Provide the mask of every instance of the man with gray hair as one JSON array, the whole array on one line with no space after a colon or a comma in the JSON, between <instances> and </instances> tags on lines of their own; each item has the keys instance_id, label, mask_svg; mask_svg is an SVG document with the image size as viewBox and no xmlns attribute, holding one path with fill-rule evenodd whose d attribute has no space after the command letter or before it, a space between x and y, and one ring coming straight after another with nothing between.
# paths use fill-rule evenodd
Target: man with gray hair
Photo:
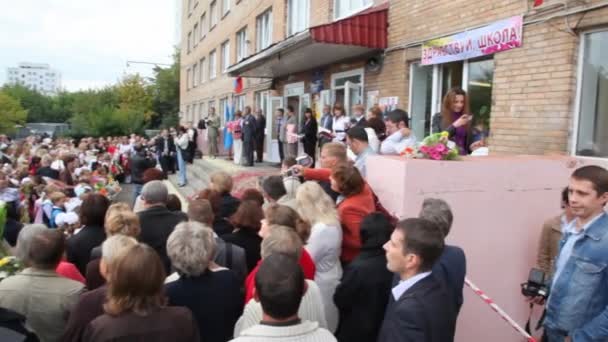
<instances>
[{"instance_id":1,"label":"man with gray hair","mask_svg":"<svg viewBox=\"0 0 608 342\"><path fill-rule=\"evenodd\" d=\"M223 266L233 271L243 283L248 272L247 271L246 257L245 250L241 247L225 241L214 232L215 241L217 246L214 258L214 262L220 266ZM188 208L187 213L189 220L201 223L207 227L213 227L213 223L215 218L210 202L205 199L199 199L190 202Z\"/></svg>"},{"instance_id":2,"label":"man with gray hair","mask_svg":"<svg viewBox=\"0 0 608 342\"><path fill-rule=\"evenodd\" d=\"M103 304L106 300L107 290L107 283L102 286L94 290L83 294L71 314L69 318L67 326L62 338L63 342L78 342L82 340L82 336L87 325L96 318L104 314ZM139 243L133 237L118 234L110 237L103 242L102 247L102 255L99 268L102 276L107 282L111 281L109 275L114 264L118 261L125 251Z\"/></svg>"},{"instance_id":3,"label":"man with gray hair","mask_svg":"<svg viewBox=\"0 0 608 342\"><path fill-rule=\"evenodd\" d=\"M433 273L443 278L453 298L456 309L458 313L463 303L463 293L464 279L466 275L466 258L463 250L459 247L445 244L442 254L431 270ZM432 198L428 198L424 200L419 217L435 224L441 231L445 238L449 234L453 221L453 215L450 207L447 202L442 199Z\"/></svg>"},{"instance_id":4,"label":"man with gray hair","mask_svg":"<svg viewBox=\"0 0 608 342\"><path fill-rule=\"evenodd\" d=\"M269 235L264 238L261 248L262 264L264 259L274 254L280 254L288 257L297 262L299 259L303 249L302 240L293 228L279 225L271 225L269 229ZM302 321L307 320L313 322L317 322L319 327L327 329L328 327L326 319L322 296L319 288L315 282L307 279L304 294L298 310L298 316ZM234 327L234 338L239 337L243 331L260 323L263 317L263 311L259 299L251 300L246 304L243 314L239 319Z\"/></svg>"},{"instance_id":5,"label":"man with gray hair","mask_svg":"<svg viewBox=\"0 0 608 342\"><path fill-rule=\"evenodd\" d=\"M20 258L26 262L27 268L20 273L4 279L0 284L0 307L14 311L24 316L27 320L29 325L42 341L59 341L64 330L69 312L77 301L84 288L82 283L60 276L55 270L62 258L65 251L65 237L61 231L46 229L33 229L26 246L22 246ZM27 227L23 230L28 231Z\"/></svg>"},{"instance_id":6,"label":"man with gray hair","mask_svg":"<svg viewBox=\"0 0 608 342\"><path fill-rule=\"evenodd\" d=\"M168 196L168 190L165 184L161 181L155 180L145 184L142 190L141 195L144 205L144 210L138 213L141 229L139 240L153 248L159 255L165 267L165 271L170 274L171 264L166 252L166 247L167 239L177 224L188 219L184 212L179 211L177 212L172 212L167 209L166 204Z\"/></svg>"},{"instance_id":7,"label":"man with gray hair","mask_svg":"<svg viewBox=\"0 0 608 342\"><path fill-rule=\"evenodd\" d=\"M169 237L167 243L167 251L173 266L177 271L179 278L166 284L165 292L168 298L170 305L187 307L191 310L198 323L201 340L208 341L226 341L232 338L232 330L236 321L242 312L243 297L241 291L242 281L230 270L219 267L212 261L215 254L216 245L213 231L199 222L190 221L178 224Z\"/></svg>"}]
</instances>

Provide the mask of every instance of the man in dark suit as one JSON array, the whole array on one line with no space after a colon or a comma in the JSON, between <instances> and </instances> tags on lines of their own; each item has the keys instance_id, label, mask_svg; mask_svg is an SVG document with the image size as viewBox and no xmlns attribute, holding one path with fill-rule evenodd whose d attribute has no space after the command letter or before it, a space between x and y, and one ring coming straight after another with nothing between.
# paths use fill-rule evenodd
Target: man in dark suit
<instances>
[{"instance_id":1,"label":"man in dark suit","mask_svg":"<svg viewBox=\"0 0 608 342\"><path fill-rule=\"evenodd\" d=\"M393 287L389 296L389 302L377 342L412 341L441 342L452 342L454 338L455 327L457 314L450 294L441 279L431 272L433 266L440 256L444 248L444 237L439 227L427 220L416 218L400 221L392 234L390 239L384 246L387 259L387 268L399 276L399 283Z\"/></svg>"},{"instance_id":2,"label":"man in dark suit","mask_svg":"<svg viewBox=\"0 0 608 342\"><path fill-rule=\"evenodd\" d=\"M466 274L466 258L464 252L460 247L449 245L445 245L443 252L438 260L433 267L432 271L437 277L442 277L454 300L455 307L458 313L463 303L463 293L464 281ZM441 230L445 238L449 234L453 220L453 215L450 206L442 199L428 198L424 200L419 217L432 222Z\"/></svg>"},{"instance_id":3,"label":"man in dark suit","mask_svg":"<svg viewBox=\"0 0 608 342\"><path fill-rule=\"evenodd\" d=\"M255 118L256 120L256 131L255 146L257 157L256 161L259 163L263 162L264 144L265 136L266 120L261 109L257 109Z\"/></svg>"},{"instance_id":4,"label":"man in dark suit","mask_svg":"<svg viewBox=\"0 0 608 342\"><path fill-rule=\"evenodd\" d=\"M144 203L145 210L138 213L141 229L139 240L153 248L160 256L167 273L170 275L171 263L167 255L166 248L167 239L178 223L189 220L184 212L171 212L166 207L168 192L167 187L160 181L152 181L145 184L141 193L141 197Z\"/></svg>"},{"instance_id":5,"label":"man in dark suit","mask_svg":"<svg viewBox=\"0 0 608 342\"><path fill-rule=\"evenodd\" d=\"M169 135L167 130L163 129L160 136L155 140L156 146L156 150L165 178L167 175L168 171L172 169L173 161L176 154L176 147L174 143L173 138Z\"/></svg>"},{"instance_id":6,"label":"man in dark suit","mask_svg":"<svg viewBox=\"0 0 608 342\"><path fill-rule=\"evenodd\" d=\"M355 105L353 108L353 113L351 121L351 127L360 127L364 128L368 126L367 121L365 117L365 108L361 105Z\"/></svg>"},{"instance_id":7,"label":"man in dark suit","mask_svg":"<svg viewBox=\"0 0 608 342\"><path fill-rule=\"evenodd\" d=\"M332 115L330 106L326 105L325 105L323 109L323 114L321 118L319 123L320 127L326 129L330 132L334 131L333 130L333 115ZM327 135L321 135L319 138L319 148L321 149L325 143L331 142L333 140Z\"/></svg>"},{"instance_id":8,"label":"man in dark suit","mask_svg":"<svg viewBox=\"0 0 608 342\"><path fill-rule=\"evenodd\" d=\"M242 127L243 152L246 162L245 166L254 166L253 158L254 154L254 149L256 133L256 120L252 114L251 107L246 105L244 112Z\"/></svg>"}]
</instances>

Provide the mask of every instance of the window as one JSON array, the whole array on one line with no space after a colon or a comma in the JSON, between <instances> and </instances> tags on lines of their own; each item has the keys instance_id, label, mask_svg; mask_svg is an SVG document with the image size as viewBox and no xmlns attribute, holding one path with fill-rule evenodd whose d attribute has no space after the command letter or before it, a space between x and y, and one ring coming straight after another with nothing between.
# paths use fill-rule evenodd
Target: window
<instances>
[{"instance_id":1,"label":"window","mask_svg":"<svg viewBox=\"0 0 608 342\"><path fill-rule=\"evenodd\" d=\"M206 114L212 109L210 108L215 108L215 100L212 100L208 101L208 112ZM221 115L219 116L223 116L223 112L217 112L216 110L216 114Z\"/></svg>"},{"instance_id":2,"label":"window","mask_svg":"<svg viewBox=\"0 0 608 342\"><path fill-rule=\"evenodd\" d=\"M248 43L246 33L246 28L243 28L243 29L236 33L236 46L237 62L247 57L248 51Z\"/></svg>"},{"instance_id":3,"label":"window","mask_svg":"<svg viewBox=\"0 0 608 342\"><path fill-rule=\"evenodd\" d=\"M584 34L582 38L582 47L581 78L579 82L578 117L578 132L576 142L576 154L581 156L608 157L608 31L597 31Z\"/></svg>"},{"instance_id":4,"label":"window","mask_svg":"<svg viewBox=\"0 0 608 342\"><path fill-rule=\"evenodd\" d=\"M221 69L222 73L225 73L230 65L230 50L229 41L225 41L221 46Z\"/></svg>"},{"instance_id":5,"label":"window","mask_svg":"<svg viewBox=\"0 0 608 342\"><path fill-rule=\"evenodd\" d=\"M224 127L226 123L226 119L225 115L226 107L228 104L228 97L224 97L219 100L219 105L217 110L216 113L219 114L220 118L221 126Z\"/></svg>"},{"instance_id":6,"label":"window","mask_svg":"<svg viewBox=\"0 0 608 342\"><path fill-rule=\"evenodd\" d=\"M260 51L266 48L271 45L272 41L272 9L269 9L256 18L256 41L256 51Z\"/></svg>"},{"instance_id":7,"label":"window","mask_svg":"<svg viewBox=\"0 0 608 342\"><path fill-rule=\"evenodd\" d=\"M206 116L205 107L204 109L205 103L206 102L200 102L199 107L199 114L198 119L197 121L205 117Z\"/></svg>"},{"instance_id":8,"label":"window","mask_svg":"<svg viewBox=\"0 0 608 342\"><path fill-rule=\"evenodd\" d=\"M192 14L191 13L193 9L193 2L195 1L191 0L188 0L188 7L187 5L188 14Z\"/></svg>"},{"instance_id":9,"label":"window","mask_svg":"<svg viewBox=\"0 0 608 342\"><path fill-rule=\"evenodd\" d=\"M193 88L196 88L197 86L197 79L198 75L197 71L198 67L197 63L195 63L192 68L192 76Z\"/></svg>"},{"instance_id":10,"label":"window","mask_svg":"<svg viewBox=\"0 0 608 342\"><path fill-rule=\"evenodd\" d=\"M200 73L199 78L199 83L201 84L205 82L206 80L205 72L206 68L205 67L205 58L201 58L199 64Z\"/></svg>"},{"instance_id":11,"label":"window","mask_svg":"<svg viewBox=\"0 0 608 342\"><path fill-rule=\"evenodd\" d=\"M373 4L373 0L334 0L334 19L338 19L343 18L360 11L366 8L371 6Z\"/></svg>"},{"instance_id":12,"label":"window","mask_svg":"<svg viewBox=\"0 0 608 342\"><path fill-rule=\"evenodd\" d=\"M186 73L186 89L189 90L190 88L191 69L189 68L187 68Z\"/></svg>"},{"instance_id":13,"label":"window","mask_svg":"<svg viewBox=\"0 0 608 342\"><path fill-rule=\"evenodd\" d=\"M189 32L187 36L187 53L189 54L191 51L192 33L192 32Z\"/></svg>"},{"instance_id":14,"label":"window","mask_svg":"<svg viewBox=\"0 0 608 342\"><path fill-rule=\"evenodd\" d=\"M218 21L218 18L217 5L216 1L212 1L210 5L210 30L214 28L212 27L215 27Z\"/></svg>"},{"instance_id":15,"label":"window","mask_svg":"<svg viewBox=\"0 0 608 342\"><path fill-rule=\"evenodd\" d=\"M186 107L185 114L183 118L186 120L188 120L188 118L190 114L190 105L187 105Z\"/></svg>"},{"instance_id":16,"label":"window","mask_svg":"<svg viewBox=\"0 0 608 342\"><path fill-rule=\"evenodd\" d=\"M206 13L203 13L200 18L200 40L201 40L205 37L207 32L206 19Z\"/></svg>"},{"instance_id":17,"label":"window","mask_svg":"<svg viewBox=\"0 0 608 342\"><path fill-rule=\"evenodd\" d=\"M199 31L198 27L198 23L196 23L193 28L193 45L195 48L198 44L199 39L198 38Z\"/></svg>"},{"instance_id":18,"label":"window","mask_svg":"<svg viewBox=\"0 0 608 342\"><path fill-rule=\"evenodd\" d=\"M187 120L188 121L194 121L195 117L197 113L198 105L199 104L195 103L192 106L192 111L191 109L190 115Z\"/></svg>"},{"instance_id":19,"label":"window","mask_svg":"<svg viewBox=\"0 0 608 342\"><path fill-rule=\"evenodd\" d=\"M309 0L288 0L288 30L287 35L290 36L302 31L308 29L309 25L309 17L310 11L309 4Z\"/></svg>"},{"instance_id":20,"label":"window","mask_svg":"<svg viewBox=\"0 0 608 342\"><path fill-rule=\"evenodd\" d=\"M226 15L227 15L230 10L230 0L222 0L222 17Z\"/></svg>"},{"instance_id":21,"label":"window","mask_svg":"<svg viewBox=\"0 0 608 342\"><path fill-rule=\"evenodd\" d=\"M215 79L217 75L216 60L216 51L214 50L210 52L209 59L209 79Z\"/></svg>"},{"instance_id":22,"label":"window","mask_svg":"<svg viewBox=\"0 0 608 342\"><path fill-rule=\"evenodd\" d=\"M240 95L235 97L235 111L240 110L240 111L244 111L245 105L245 95Z\"/></svg>"}]
</instances>

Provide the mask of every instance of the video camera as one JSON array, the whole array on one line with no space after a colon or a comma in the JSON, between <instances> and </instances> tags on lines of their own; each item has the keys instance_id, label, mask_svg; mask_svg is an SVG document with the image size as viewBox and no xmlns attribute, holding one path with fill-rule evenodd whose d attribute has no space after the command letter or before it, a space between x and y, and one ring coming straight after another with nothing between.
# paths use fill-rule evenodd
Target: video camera
<instances>
[{"instance_id":1,"label":"video camera","mask_svg":"<svg viewBox=\"0 0 608 342\"><path fill-rule=\"evenodd\" d=\"M545 282L545 274L541 269L532 268L529 273L528 282L521 284L521 291L524 296L532 298L541 297L546 300L549 294L549 290Z\"/></svg>"},{"instance_id":2,"label":"video camera","mask_svg":"<svg viewBox=\"0 0 608 342\"><path fill-rule=\"evenodd\" d=\"M296 158L296 165L299 165L304 167L308 167L312 164L313 160L310 156L305 154ZM290 167L290 168L286 170L283 174L284 177L299 177L300 175L299 170L296 168Z\"/></svg>"}]
</instances>

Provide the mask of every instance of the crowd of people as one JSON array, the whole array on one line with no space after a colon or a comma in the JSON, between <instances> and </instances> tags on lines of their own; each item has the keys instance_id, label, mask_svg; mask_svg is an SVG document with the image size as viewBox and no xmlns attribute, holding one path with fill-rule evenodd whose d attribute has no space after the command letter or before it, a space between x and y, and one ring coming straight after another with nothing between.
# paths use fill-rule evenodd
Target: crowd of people
<instances>
[{"instance_id":1,"label":"crowd of people","mask_svg":"<svg viewBox=\"0 0 608 342\"><path fill-rule=\"evenodd\" d=\"M174 135L164 130L158 137L84 138L79 141L33 137L17 142L0 135L3 166L0 178L0 208L5 208L3 251L11 256L0 263L5 278L0 281L0 326L7 341L351 341L371 342L418 341L453 342L457 319L464 301L463 294L467 261L462 247L445 244L455 216L445 199L425 198L418 216L400 220L388 213L365 178L365 162L349 159L349 150L358 156L373 151L367 133L378 120L364 118L362 107L357 109L356 122L367 121L369 126L350 126L342 111L322 116L320 126L326 127L328 121L348 130L322 136L322 146L316 168L297 164L292 142L286 142L280 173L260 178L258 185L234 197L232 175L221 171L210 175L210 184L183 203L170 192L164 180L172 168L173 135L177 138L183 164L188 162L189 127ZM547 341L605 341L607 337L606 310L608 299L602 292L606 280L608 220L603 208L608 200L608 171L595 165L575 170L562 200L564 215L544 228L539 265L552 275L552 296L530 298L531 303L547 304L544 324ZM396 151L413 139L403 112L396 109L381 121L386 127L386 138L377 132L377 149ZM111 189L116 180L134 183L134 196L128 203L117 201ZM468 131L458 139L458 129L471 119L461 115L452 124L456 142L471 142ZM286 126L293 116L288 107ZM9 263L15 272L5 271Z\"/></svg>"}]
</instances>

